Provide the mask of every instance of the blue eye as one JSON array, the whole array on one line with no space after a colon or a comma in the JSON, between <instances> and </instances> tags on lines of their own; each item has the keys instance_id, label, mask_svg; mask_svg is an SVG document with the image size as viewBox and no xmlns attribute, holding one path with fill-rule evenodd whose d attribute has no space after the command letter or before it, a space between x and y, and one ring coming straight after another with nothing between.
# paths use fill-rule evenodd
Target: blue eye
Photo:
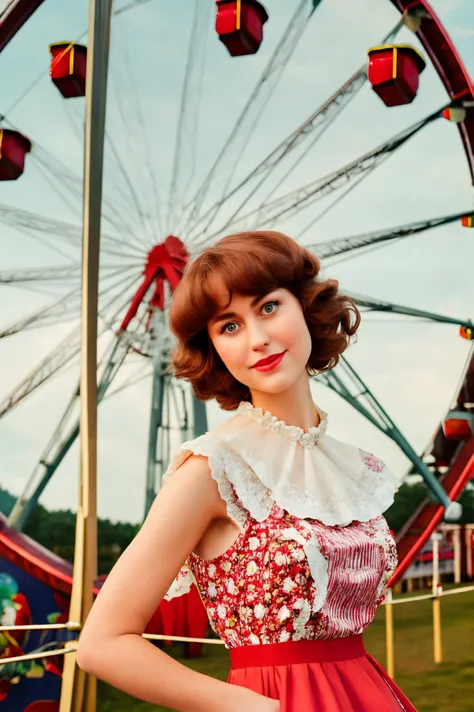
<instances>
[{"instance_id":1,"label":"blue eye","mask_svg":"<svg viewBox=\"0 0 474 712\"><path fill-rule=\"evenodd\" d=\"M267 302L261 306L261 311L265 316L269 316L273 314L281 302L277 300ZM238 324L235 322L228 322L224 324L220 330L220 335L225 333L230 334L234 334L238 329Z\"/></svg>"},{"instance_id":2,"label":"blue eye","mask_svg":"<svg viewBox=\"0 0 474 712\"><path fill-rule=\"evenodd\" d=\"M274 301L268 302L263 305L262 309L264 313L269 315L274 313L275 310L277 306L279 306L280 302L276 300ZM267 306L272 308L271 311L267 310Z\"/></svg>"},{"instance_id":3,"label":"blue eye","mask_svg":"<svg viewBox=\"0 0 474 712\"><path fill-rule=\"evenodd\" d=\"M225 332L229 333L230 334L235 333L235 329L231 331L230 329L229 331L229 327L235 326L236 328L237 324L235 322L232 322L225 324L222 328L220 332L221 334Z\"/></svg>"}]
</instances>

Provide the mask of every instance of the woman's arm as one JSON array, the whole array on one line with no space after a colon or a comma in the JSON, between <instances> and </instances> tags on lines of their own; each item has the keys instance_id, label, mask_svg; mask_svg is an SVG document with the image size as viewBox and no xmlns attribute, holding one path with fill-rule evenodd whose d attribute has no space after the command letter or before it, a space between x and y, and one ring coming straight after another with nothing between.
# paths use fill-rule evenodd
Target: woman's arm
<instances>
[{"instance_id":1,"label":"woman's arm","mask_svg":"<svg viewBox=\"0 0 474 712\"><path fill-rule=\"evenodd\" d=\"M194 671L179 663L142 637L145 627L167 591L182 565L220 511L221 502L216 483L211 477L206 457L191 456L162 487L141 530L120 558L107 578L92 608L80 637L77 654L77 663L81 668L129 694L157 705L163 705L182 712L241 712L246 706L256 712L277 712L278 703L245 688L226 683Z\"/></svg>"}]
</instances>

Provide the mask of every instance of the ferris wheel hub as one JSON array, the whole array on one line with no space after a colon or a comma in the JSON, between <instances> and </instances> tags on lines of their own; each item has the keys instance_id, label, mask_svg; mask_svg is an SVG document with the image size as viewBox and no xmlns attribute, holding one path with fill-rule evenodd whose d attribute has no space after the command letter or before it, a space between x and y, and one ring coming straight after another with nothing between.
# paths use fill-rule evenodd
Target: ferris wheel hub
<instances>
[{"instance_id":1,"label":"ferris wheel hub","mask_svg":"<svg viewBox=\"0 0 474 712\"><path fill-rule=\"evenodd\" d=\"M166 307L165 300L165 282L169 287L172 293L180 281L188 260L188 253L182 241L174 235L168 235L163 242L153 246L147 255L143 273L144 277L135 294L128 310L120 326L119 333L127 330L141 308L146 310L145 327L145 333L149 332L152 325L152 317L157 310L164 312Z\"/></svg>"}]
</instances>

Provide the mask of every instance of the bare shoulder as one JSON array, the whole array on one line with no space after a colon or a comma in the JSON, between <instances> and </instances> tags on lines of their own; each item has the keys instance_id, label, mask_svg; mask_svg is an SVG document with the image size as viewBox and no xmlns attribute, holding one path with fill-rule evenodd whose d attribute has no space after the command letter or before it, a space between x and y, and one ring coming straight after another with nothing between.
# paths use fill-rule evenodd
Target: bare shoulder
<instances>
[{"instance_id":1,"label":"bare shoulder","mask_svg":"<svg viewBox=\"0 0 474 712\"><path fill-rule=\"evenodd\" d=\"M161 499L188 496L193 495L195 506L199 503L213 514L214 518L219 517L222 510L223 501L220 496L217 483L212 476L207 456L193 454L188 457L175 473L166 479L158 496L155 503Z\"/></svg>"},{"instance_id":2,"label":"bare shoulder","mask_svg":"<svg viewBox=\"0 0 474 712\"><path fill-rule=\"evenodd\" d=\"M197 545L212 522L221 517L222 507L217 485L211 476L207 457L192 455L168 478L159 492L142 527L134 539L118 560L105 582L95 602L82 633L80 648L90 650L100 638L114 637L130 632L141 634L175 578L180 568Z\"/></svg>"}]
</instances>

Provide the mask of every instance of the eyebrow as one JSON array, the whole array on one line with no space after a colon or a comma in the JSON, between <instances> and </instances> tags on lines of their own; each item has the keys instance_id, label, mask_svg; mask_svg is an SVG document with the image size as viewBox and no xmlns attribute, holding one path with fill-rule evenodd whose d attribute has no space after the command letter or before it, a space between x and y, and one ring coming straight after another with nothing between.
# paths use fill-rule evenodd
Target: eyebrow
<instances>
[{"instance_id":1,"label":"eyebrow","mask_svg":"<svg viewBox=\"0 0 474 712\"><path fill-rule=\"evenodd\" d=\"M237 316L235 312L229 311L216 316L211 320L211 324L214 325L218 323ZM260 301L264 299L266 295L259 295L252 300L251 305L252 308L256 306Z\"/></svg>"}]
</instances>

